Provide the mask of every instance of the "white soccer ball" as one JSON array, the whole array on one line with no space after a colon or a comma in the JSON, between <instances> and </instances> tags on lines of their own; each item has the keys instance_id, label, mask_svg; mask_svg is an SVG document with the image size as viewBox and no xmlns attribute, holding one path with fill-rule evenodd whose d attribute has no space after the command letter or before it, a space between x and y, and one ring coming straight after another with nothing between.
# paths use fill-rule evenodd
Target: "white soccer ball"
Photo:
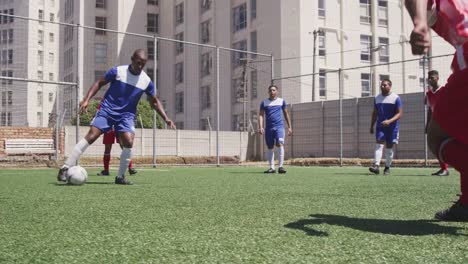
<instances>
[{"instance_id":1,"label":"white soccer ball","mask_svg":"<svg viewBox=\"0 0 468 264\"><path fill-rule=\"evenodd\" d=\"M72 185L82 185L87 181L88 175L86 171L83 167L79 166L74 166L70 168L69 168L67 172L67 175L68 183Z\"/></svg>"}]
</instances>

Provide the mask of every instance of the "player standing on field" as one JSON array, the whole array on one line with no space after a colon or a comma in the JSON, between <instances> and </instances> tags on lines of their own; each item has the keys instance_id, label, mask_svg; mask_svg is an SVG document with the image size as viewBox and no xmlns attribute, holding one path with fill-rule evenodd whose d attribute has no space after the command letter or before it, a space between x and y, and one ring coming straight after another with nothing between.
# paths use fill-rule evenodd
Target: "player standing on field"
<instances>
[{"instance_id":1,"label":"player standing on field","mask_svg":"<svg viewBox=\"0 0 468 264\"><path fill-rule=\"evenodd\" d=\"M80 102L80 112L86 111L88 104L91 99L99 90L103 86L110 82L110 87L104 96L99 109L90 126L90 129L86 136L77 143L60 170L57 177L58 181L67 181L66 174L68 169L77 163L82 153L103 133L105 133L114 128L118 136L122 149L118 173L115 179L116 184L130 185L133 183L126 179L125 172L131 159L132 149L135 131L134 124L135 116L137 105L143 93L146 93L151 101L151 105L161 116L168 126L174 129L176 128L172 120L168 118L159 100L156 96L156 89L153 83L143 69L147 61L147 55L144 50L138 49L133 54L131 58L131 65L126 65L118 66L111 69L91 86L83 101Z\"/></svg>"},{"instance_id":2,"label":"player standing on field","mask_svg":"<svg viewBox=\"0 0 468 264\"><path fill-rule=\"evenodd\" d=\"M269 97L261 102L259 114L259 132L261 135L265 134L265 140L268 148L267 152L267 156L270 168L263 173L276 173L274 163L274 146L276 145L278 160L278 173L283 174L287 171L283 168L284 154L284 141L285 133L283 121L283 114L288 126L288 136L292 135L292 128L288 111L287 109L285 100L278 97L278 88L274 85L270 85L268 89ZM264 130L264 118L266 126Z\"/></svg>"},{"instance_id":3,"label":"player standing on field","mask_svg":"<svg viewBox=\"0 0 468 264\"><path fill-rule=\"evenodd\" d=\"M427 121L425 131L427 134L427 130L432 114L432 107L428 101L427 102L427 97L432 95L429 94L435 94L440 87L438 83L439 78L439 74L437 70L432 70L428 72L428 80L429 86L426 92L426 98L425 102L428 106L427 117ZM439 160L440 171L439 169L436 173L432 173L433 176L448 176L449 174L448 168L448 164Z\"/></svg>"},{"instance_id":4,"label":"player standing on field","mask_svg":"<svg viewBox=\"0 0 468 264\"><path fill-rule=\"evenodd\" d=\"M372 114L370 132L372 135L374 132L374 125L377 121L375 134L376 138L373 166L369 168L369 171L375 174L379 174L380 172L379 168L383 150L384 148L384 143L386 145L385 152L386 165L383 174L387 176L390 172L390 168L393 158L393 145L398 143L399 133L399 120L402 115L402 104L399 96L395 93L391 93L392 82L388 79L381 80L381 93L374 98L374 109Z\"/></svg>"},{"instance_id":5,"label":"player standing on field","mask_svg":"<svg viewBox=\"0 0 468 264\"><path fill-rule=\"evenodd\" d=\"M456 51L451 66L453 72L449 77L446 84L435 93L430 95L427 99L433 109L432 116L427 130L428 134L428 145L431 151L442 161L447 163L460 172L460 178L461 194L459 200L449 208L436 213L434 218L444 221L468 221L468 121L468 43L468 1L464 0L406 0L405 5L413 21L414 27L410 36L410 42L413 54L427 54L431 45L430 28L454 47Z\"/></svg>"}]
</instances>

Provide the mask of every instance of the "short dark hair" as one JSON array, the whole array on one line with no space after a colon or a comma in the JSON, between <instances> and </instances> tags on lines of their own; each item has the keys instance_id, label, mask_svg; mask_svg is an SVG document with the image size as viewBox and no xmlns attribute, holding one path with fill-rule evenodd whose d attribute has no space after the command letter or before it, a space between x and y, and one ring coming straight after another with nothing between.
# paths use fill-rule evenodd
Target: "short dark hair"
<instances>
[{"instance_id":1,"label":"short dark hair","mask_svg":"<svg viewBox=\"0 0 468 264\"><path fill-rule=\"evenodd\" d=\"M432 70L428 72L428 76L434 75L439 76L439 72L436 70Z\"/></svg>"},{"instance_id":2,"label":"short dark hair","mask_svg":"<svg viewBox=\"0 0 468 264\"><path fill-rule=\"evenodd\" d=\"M391 87L392 85L392 81L390 79L386 78L382 79L381 82L384 82L385 81L389 83Z\"/></svg>"},{"instance_id":3,"label":"short dark hair","mask_svg":"<svg viewBox=\"0 0 468 264\"><path fill-rule=\"evenodd\" d=\"M273 87L277 89L275 90L278 90L278 86L274 85L276 84L271 84L268 88L268 90Z\"/></svg>"}]
</instances>

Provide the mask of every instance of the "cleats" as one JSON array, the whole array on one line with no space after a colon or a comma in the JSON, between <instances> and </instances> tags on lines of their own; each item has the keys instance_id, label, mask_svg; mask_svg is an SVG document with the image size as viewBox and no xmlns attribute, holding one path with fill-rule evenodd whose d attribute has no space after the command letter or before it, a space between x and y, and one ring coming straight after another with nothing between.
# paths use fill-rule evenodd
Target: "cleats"
<instances>
[{"instance_id":1,"label":"cleats","mask_svg":"<svg viewBox=\"0 0 468 264\"><path fill-rule=\"evenodd\" d=\"M129 168L128 171L130 175L134 175L135 174L139 172L137 170L133 168Z\"/></svg>"},{"instance_id":2,"label":"cleats","mask_svg":"<svg viewBox=\"0 0 468 264\"><path fill-rule=\"evenodd\" d=\"M431 175L436 176L449 176L449 174L448 170L440 169L440 170L436 172L431 174Z\"/></svg>"},{"instance_id":3,"label":"cleats","mask_svg":"<svg viewBox=\"0 0 468 264\"><path fill-rule=\"evenodd\" d=\"M373 166L369 168L369 171L377 175L380 173L379 166L375 165L373 165Z\"/></svg>"},{"instance_id":4,"label":"cleats","mask_svg":"<svg viewBox=\"0 0 468 264\"><path fill-rule=\"evenodd\" d=\"M110 176L109 171L105 170L102 170L101 172L96 175L101 176L109 176L109 174Z\"/></svg>"},{"instance_id":5,"label":"cleats","mask_svg":"<svg viewBox=\"0 0 468 264\"><path fill-rule=\"evenodd\" d=\"M263 172L266 174L272 174L277 172L273 169L271 168L270 168L267 170Z\"/></svg>"},{"instance_id":6,"label":"cleats","mask_svg":"<svg viewBox=\"0 0 468 264\"><path fill-rule=\"evenodd\" d=\"M57 181L66 182L67 180L67 175L68 167L62 167L59 171L57 177Z\"/></svg>"},{"instance_id":7,"label":"cleats","mask_svg":"<svg viewBox=\"0 0 468 264\"><path fill-rule=\"evenodd\" d=\"M384 175L389 175L390 173L390 168L389 167L385 167L383 174Z\"/></svg>"},{"instance_id":8,"label":"cleats","mask_svg":"<svg viewBox=\"0 0 468 264\"><path fill-rule=\"evenodd\" d=\"M133 185L133 182L129 181L124 177L118 177L118 175L115 179L115 184L124 185Z\"/></svg>"},{"instance_id":9,"label":"cleats","mask_svg":"<svg viewBox=\"0 0 468 264\"><path fill-rule=\"evenodd\" d=\"M441 221L445 221L464 222L468 222L468 205L463 205L459 199L458 201L453 204L450 208L440 211L435 214L434 218Z\"/></svg>"},{"instance_id":10,"label":"cleats","mask_svg":"<svg viewBox=\"0 0 468 264\"><path fill-rule=\"evenodd\" d=\"M278 173L281 174L286 174L286 170L282 167L279 167L278 169Z\"/></svg>"}]
</instances>

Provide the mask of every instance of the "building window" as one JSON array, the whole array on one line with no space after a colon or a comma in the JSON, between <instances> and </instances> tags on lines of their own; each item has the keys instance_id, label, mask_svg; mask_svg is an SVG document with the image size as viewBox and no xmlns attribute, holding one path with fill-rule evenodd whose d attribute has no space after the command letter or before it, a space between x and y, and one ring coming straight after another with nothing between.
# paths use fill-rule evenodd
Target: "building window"
<instances>
[{"instance_id":1,"label":"building window","mask_svg":"<svg viewBox=\"0 0 468 264\"><path fill-rule=\"evenodd\" d=\"M1 53L1 64L6 64L7 62L7 50L2 50Z\"/></svg>"},{"instance_id":2,"label":"building window","mask_svg":"<svg viewBox=\"0 0 468 264\"><path fill-rule=\"evenodd\" d=\"M42 127L43 123L43 119L42 112L37 112L37 126Z\"/></svg>"},{"instance_id":3,"label":"building window","mask_svg":"<svg viewBox=\"0 0 468 264\"><path fill-rule=\"evenodd\" d=\"M318 0L318 16L321 17L325 17L325 0Z\"/></svg>"},{"instance_id":4,"label":"building window","mask_svg":"<svg viewBox=\"0 0 468 264\"><path fill-rule=\"evenodd\" d=\"M232 63L234 67L241 65L243 63L245 63L245 61L241 61L246 58L246 52L234 51L232 53ZM247 51L247 42L246 40L242 40L233 44L233 49Z\"/></svg>"},{"instance_id":5,"label":"building window","mask_svg":"<svg viewBox=\"0 0 468 264\"><path fill-rule=\"evenodd\" d=\"M73 33L74 31L73 26L65 26L64 31L64 40L65 44L66 44L72 41L73 39L74 33Z\"/></svg>"},{"instance_id":6,"label":"building window","mask_svg":"<svg viewBox=\"0 0 468 264\"><path fill-rule=\"evenodd\" d=\"M175 112L178 113L183 113L184 111L184 92L177 92L175 96Z\"/></svg>"},{"instance_id":7,"label":"building window","mask_svg":"<svg viewBox=\"0 0 468 264\"><path fill-rule=\"evenodd\" d=\"M13 99L13 91L7 91L7 103L8 105L12 105ZM11 117L10 118L11 120Z\"/></svg>"},{"instance_id":8,"label":"building window","mask_svg":"<svg viewBox=\"0 0 468 264\"><path fill-rule=\"evenodd\" d=\"M95 45L95 63L104 64L108 63L107 62L107 44L97 43Z\"/></svg>"},{"instance_id":9,"label":"building window","mask_svg":"<svg viewBox=\"0 0 468 264\"><path fill-rule=\"evenodd\" d=\"M183 23L184 21L184 7L183 3L179 3L181 4L176 5L175 10L175 22L176 26Z\"/></svg>"},{"instance_id":10,"label":"building window","mask_svg":"<svg viewBox=\"0 0 468 264\"><path fill-rule=\"evenodd\" d=\"M152 40L148 40L147 43L147 48L148 60L154 60L154 41Z\"/></svg>"},{"instance_id":11,"label":"building window","mask_svg":"<svg viewBox=\"0 0 468 264\"><path fill-rule=\"evenodd\" d=\"M158 29L159 23L159 15L157 14L148 13L147 16L147 32L158 33L159 31L159 27Z\"/></svg>"},{"instance_id":12,"label":"building window","mask_svg":"<svg viewBox=\"0 0 468 264\"><path fill-rule=\"evenodd\" d=\"M322 98L326 98L327 94L326 87L326 71L324 69L320 69L319 72L319 96Z\"/></svg>"},{"instance_id":13,"label":"building window","mask_svg":"<svg viewBox=\"0 0 468 264\"><path fill-rule=\"evenodd\" d=\"M64 65L65 69L69 69L73 64L73 47L70 47L69 49L65 51L64 58Z\"/></svg>"},{"instance_id":14,"label":"building window","mask_svg":"<svg viewBox=\"0 0 468 264\"><path fill-rule=\"evenodd\" d=\"M201 55L201 69L200 73L201 77L203 77L209 75L210 75L212 68L212 59L211 52L207 52L207 53Z\"/></svg>"},{"instance_id":15,"label":"building window","mask_svg":"<svg viewBox=\"0 0 468 264\"><path fill-rule=\"evenodd\" d=\"M49 102L53 102L54 94L53 93L49 93L48 100Z\"/></svg>"},{"instance_id":16,"label":"building window","mask_svg":"<svg viewBox=\"0 0 468 264\"><path fill-rule=\"evenodd\" d=\"M157 6L158 4L158 0L147 0L147 4L149 5L153 5Z\"/></svg>"},{"instance_id":17,"label":"building window","mask_svg":"<svg viewBox=\"0 0 468 264\"><path fill-rule=\"evenodd\" d=\"M246 5L245 3L233 8L233 32L236 32L247 27L247 10Z\"/></svg>"},{"instance_id":18,"label":"building window","mask_svg":"<svg viewBox=\"0 0 468 264\"><path fill-rule=\"evenodd\" d=\"M379 61L382 63L388 63L389 61L389 39L387 38L379 37Z\"/></svg>"},{"instance_id":19,"label":"building window","mask_svg":"<svg viewBox=\"0 0 468 264\"><path fill-rule=\"evenodd\" d=\"M54 53L50 52L49 53L49 64L53 64L54 62Z\"/></svg>"},{"instance_id":20,"label":"building window","mask_svg":"<svg viewBox=\"0 0 468 264\"><path fill-rule=\"evenodd\" d=\"M242 77L238 78L236 78L232 80L232 85L233 89L232 94L233 92L232 98L232 102L235 103L239 103L243 102L244 98L244 82Z\"/></svg>"},{"instance_id":21,"label":"building window","mask_svg":"<svg viewBox=\"0 0 468 264\"><path fill-rule=\"evenodd\" d=\"M175 80L176 84L182 83L184 79L183 77L184 73L183 62L181 62L176 64L175 65Z\"/></svg>"},{"instance_id":22,"label":"building window","mask_svg":"<svg viewBox=\"0 0 468 264\"><path fill-rule=\"evenodd\" d=\"M180 42L175 42L175 54L178 55L182 53L183 53L184 49L184 43ZM175 38L176 40L183 41L184 39L184 33L182 32L177 34L176 33Z\"/></svg>"},{"instance_id":23,"label":"building window","mask_svg":"<svg viewBox=\"0 0 468 264\"><path fill-rule=\"evenodd\" d=\"M44 35L42 30L38 30L38 43L39 45L43 45Z\"/></svg>"},{"instance_id":24,"label":"building window","mask_svg":"<svg viewBox=\"0 0 468 264\"><path fill-rule=\"evenodd\" d=\"M257 31L252 31L250 34L250 42L251 46L250 50L253 52L257 52ZM251 58L253 59L257 57L257 54L251 54Z\"/></svg>"},{"instance_id":25,"label":"building window","mask_svg":"<svg viewBox=\"0 0 468 264\"><path fill-rule=\"evenodd\" d=\"M257 1L255 0L250 0L250 11L251 9L250 13L251 19L252 20L256 19L257 15Z\"/></svg>"},{"instance_id":26,"label":"building window","mask_svg":"<svg viewBox=\"0 0 468 264\"><path fill-rule=\"evenodd\" d=\"M323 30L319 30L321 31L318 31L318 55L322 57L324 57L326 54L326 39L325 32Z\"/></svg>"},{"instance_id":27,"label":"building window","mask_svg":"<svg viewBox=\"0 0 468 264\"><path fill-rule=\"evenodd\" d=\"M44 20L44 11L40 9L38 11L38 19L40 20ZM38 22L41 24L42 24L42 22Z\"/></svg>"},{"instance_id":28,"label":"building window","mask_svg":"<svg viewBox=\"0 0 468 264\"><path fill-rule=\"evenodd\" d=\"M107 19L106 17L96 16L95 19L95 27L97 28L106 29L107 27ZM96 30L95 33L97 35L106 35L106 31L100 30Z\"/></svg>"},{"instance_id":29,"label":"building window","mask_svg":"<svg viewBox=\"0 0 468 264\"><path fill-rule=\"evenodd\" d=\"M37 76L38 80L43 80L43 71L37 71Z\"/></svg>"},{"instance_id":30,"label":"building window","mask_svg":"<svg viewBox=\"0 0 468 264\"><path fill-rule=\"evenodd\" d=\"M371 22L371 0L360 0L360 21L361 23L365 23L367 24Z\"/></svg>"},{"instance_id":31,"label":"building window","mask_svg":"<svg viewBox=\"0 0 468 264\"><path fill-rule=\"evenodd\" d=\"M250 77L251 85L251 98L253 99L257 98L258 94L257 93L258 79L258 75L257 70L252 70L251 73L251 79Z\"/></svg>"},{"instance_id":32,"label":"building window","mask_svg":"<svg viewBox=\"0 0 468 264\"><path fill-rule=\"evenodd\" d=\"M14 9L9 9L9 15L13 15L12 16L14 15ZM14 22L14 17L10 17L9 18L9 22L12 23Z\"/></svg>"},{"instance_id":33,"label":"building window","mask_svg":"<svg viewBox=\"0 0 468 264\"><path fill-rule=\"evenodd\" d=\"M3 126L11 126L12 124L12 113L10 112L2 112L1 115L1 123L0 125Z\"/></svg>"},{"instance_id":34,"label":"building window","mask_svg":"<svg viewBox=\"0 0 468 264\"><path fill-rule=\"evenodd\" d=\"M100 79L101 78L103 78L106 72L105 71L101 71L97 70L94 72L95 79L93 80L97 80L96 81Z\"/></svg>"},{"instance_id":35,"label":"building window","mask_svg":"<svg viewBox=\"0 0 468 264\"><path fill-rule=\"evenodd\" d=\"M370 75L369 73L361 73L361 97L366 97L371 95Z\"/></svg>"},{"instance_id":36,"label":"building window","mask_svg":"<svg viewBox=\"0 0 468 264\"><path fill-rule=\"evenodd\" d=\"M50 22L54 22L55 21L55 17L54 13L50 13Z\"/></svg>"},{"instance_id":37,"label":"building window","mask_svg":"<svg viewBox=\"0 0 468 264\"><path fill-rule=\"evenodd\" d=\"M106 2L108 1L104 0L96 0L96 8L99 8L106 9L106 4L107 4Z\"/></svg>"},{"instance_id":38,"label":"building window","mask_svg":"<svg viewBox=\"0 0 468 264\"><path fill-rule=\"evenodd\" d=\"M13 43L14 35L14 30L12 29L8 29L8 43Z\"/></svg>"},{"instance_id":39,"label":"building window","mask_svg":"<svg viewBox=\"0 0 468 264\"><path fill-rule=\"evenodd\" d=\"M240 131L241 129L241 125L242 121L241 119L241 115L232 115L232 130L235 131Z\"/></svg>"},{"instance_id":40,"label":"building window","mask_svg":"<svg viewBox=\"0 0 468 264\"><path fill-rule=\"evenodd\" d=\"M1 72L1 76L8 77L13 77L13 71L9 70L10 71L3 71ZM7 85L11 85L13 84L13 80L8 80L2 79L2 80L1 84L4 85L9 84Z\"/></svg>"},{"instance_id":41,"label":"building window","mask_svg":"<svg viewBox=\"0 0 468 264\"><path fill-rule=\"evenodd\" d=\"M49 33L49 42L53 43L55 41L54 34L55 33Z\"/></svg>"},{"instance_id":42,"label":"building window","mask_svg":"<svg viewBox=\"0 0 468 264\"><path fill-rule=\"evenodd\" d=\"M206 43L210 42L210 36L211 20L207 20L207 21L201 23L201 43Z\"/></svg>"},{"instance_id":43,"label":"building window","mask_svg":"<svg viewBox=\"0 0 468 264\"><path fill-rule=\"evenodd\" d=\"M203 13L209 10L211 6L211 0L200 0L200 5L201 13Z\"/></svg>"},{"instance_id":44,"label":"building window","mask_svg":"<svg viewBox=\"0 0 468 264\"><path fill-rule=\"evenodd\" d=\"M207 109L209 109L211 106L211 87L209 86L204 86L200 88L200 94L201 106L202 110Z\"/></svg>"},{"instance_id":45,"label":"building window","mask_svg":"<svg viewBox=\"0 0 468 264\"><path fill-rule=\"evenodd\" d=\"M8 51L8 59L7 63L9 64L13 64L13 51L14 50L10 49Z\"/></svg>"},{"instance_id":46,"label":"building window","mask_svg":"<svg viewBox=\"0 0 468 264\"><path fill-rule=\"evenodd\" d=\"M49 81L54 81L54 73L49 73Z\"/></svg>"},{"instance_id":47,"label":"building window","mask_svg":"<svg viewBox=\"0 0 468 264\"><path fill-rule=\"evenodd\" d=\"M76 0L66 0L65 3L65 13L64 11L65 16L65 20L66 20L73 15L74 11L74 1Z\"/></svg>"},{"instance_id":48,"label":"building window","mask_svg":"<svg viewBox=\"0 0 468 264\"><path fill-rule=\"evenodd\" d=\"M361 51L360 55L361 59L361 61L370 62L371 60L371 54L370 50L371 48L371 36L367 35L361 35L360 37Z\"/></svg>"},{"instance_id":49,"label":"building window","mask_svg":"<svg viewBox=\"0 0 468 264\"><path fill-rule=\"evenodd\" d=\"M210 121L209 122L210 118L211 117L208 117L200 119L200 130L205 130L203 131L210 130L211 130Z\"/></svg>"},{"instance_id":50,"label":"building window","mask_svg":"<svg viewBox=\"0 0 468 264\"><path fill-rule=\"evenodd\" d=\"M386 0L378 0L378 20L379 26L384 26L384 27L388 26L388 1Z\"/></svg>"},{"instance_id":51,"label":"building window","mask_svg":"<svg viewBox=\"0 0 468 264\"><path fill-rule=\"evenodd\" d=\"M37 60L38 58L38 64L39 66L43 66L44 64L44 56L43 51L41 51L39 50L37 54L38 55Z\"/></svg>"},{"instance_id":52,"label":"building window","mask_svg":"<svg viewBox=\"0 0 468 264\"><path fill-rule=\"evenodd\" d=\"M42 91L37 91L37 106L40 107L42 106L43 102L43 96Z\"/></svg>"}]
</instances>

